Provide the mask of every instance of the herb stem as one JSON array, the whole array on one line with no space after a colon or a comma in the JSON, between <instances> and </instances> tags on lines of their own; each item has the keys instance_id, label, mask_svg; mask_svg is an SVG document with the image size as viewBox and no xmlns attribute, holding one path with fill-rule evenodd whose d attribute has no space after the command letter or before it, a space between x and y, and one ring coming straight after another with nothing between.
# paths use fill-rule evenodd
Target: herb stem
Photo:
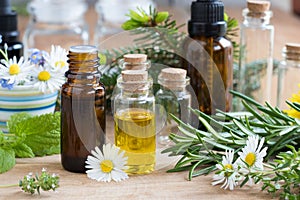
<instances>
[{"instance_id":1,"label":"herb stem","mask_svg":"<svg viewBox=\"0 0 300 200\"><path fill-rule=\"evenodd\" d=\"M0 188L5 188L12 187L16 187L20 185L18 184L10 184L6 185L0 185Z\"/></svg>"}]
</instances>

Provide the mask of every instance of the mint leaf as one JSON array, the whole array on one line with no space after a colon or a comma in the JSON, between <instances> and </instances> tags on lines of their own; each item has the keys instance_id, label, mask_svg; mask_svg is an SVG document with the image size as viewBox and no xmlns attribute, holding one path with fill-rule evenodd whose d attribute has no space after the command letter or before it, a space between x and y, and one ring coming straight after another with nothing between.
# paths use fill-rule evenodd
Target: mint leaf
<instances>
[{"instance_id":1,"label":"mint leaf","mask_svg":"<svg viewBox=\"0 0 300 200\"><path fill-rule=\"evenodd\" d=\"M21 158L31 158L35 156L32 150L29 146L24 143L21 143L17 145L13 148L15 152L15 156Z\"/></svg>"},{"instance_id":2,"label":"mint leaf","mask_svg":"<svg viewBox=\"0 0 300 200\"><path fill-rule=\"evenodd\" d=\"M16 163L14 150L12 149L0 147L0 173L6 172L7 171L14 167L15 163Z\"/></svg>"},{"instance_id":3,"label":"mint leaf","mask_svg":"<svg viewBox=\"0 0 300 200\"><path fill-rule=\"evenodd\" d=\"M11 133L17 134L16 129L18 129L18 127L17 127L19 123L23 121L32 117L30 114L23 112L21 113L19 113L12 115L7 123L10 134Z\"/></svg>"},{"instance_id":4,"label":"mint leaf","mask_svg":"<svg viewBox=\"0 0 300 200\"><path fill-rule=\"evenodd\" d=\"M57 112L53 114L46 114L38 116L30 116L22 114L18 114L15 116L13 116L9 122L9 128L10 132L16 135L24 137L23 143L30 147L35 156L41 156L55 154L60 153L60 114L61 113Z\"/></svg>"}]
</instances>

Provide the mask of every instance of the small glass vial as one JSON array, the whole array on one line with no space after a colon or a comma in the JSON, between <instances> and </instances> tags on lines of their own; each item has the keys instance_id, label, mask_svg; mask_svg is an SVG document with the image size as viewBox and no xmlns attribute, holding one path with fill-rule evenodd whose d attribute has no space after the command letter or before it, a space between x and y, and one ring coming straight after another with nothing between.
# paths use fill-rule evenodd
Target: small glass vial
<instances>
[{"instance_id":1,"label":"small glass vial","mask_svg":"<svg viewBox=\"0 0 300 200\"><path fill-rule=\"evenodd\" d=\"M120 93L114 98L114 120L115 140L115 144L123 150L125 151L125 155L128 156L128 162L127 166L129 167L126 172L130 174L144 174L152 172L155 166L156 144L155 108L155 99L152 93L152 79L148 79L148 72L144 70L126 70L122 72L122 76L118 78L117 85L120 89Z\"/></svg>"},{"instance_id":2,"label":"small glass vial","mask_svg":"<svg viewBox=\"0 0 300 200\"><path fill-rule=\"evenodd\" d=\"M64 168L69 171L83 173L86 171L85 166L85 161L91 150L97 146L101 149L103 144L105 143L105 90L103 84L99 82L100 76L98 69L99 58L97 49L93 46L88 46L83 45L79 46L71 46L68 56L69 69L66 73L67 82L62 86L61 93L61 161Z\"/></svg>"},{"instance_id":3,"label":"small glass vial","mask_svg":"<svg viewBox=\"0 0 300 200\"><path fill-rule=\"evenodd\" d=\"M190 123L191 121L190 111L189 107L191 107L191 95L186 88L190 81L189 77L186 77L186 70L177 68L163 68L161 72L158 77L158 82L161 86L155 96L156 98L156 103L159 108L157 113L160 117L159 122L165 122L165 127L160 131L158 141L161 144L168 145L170 142L169 137L169 133L176 127L176 123L171 119L170 113L177 117L186 123Z\"/></svg>"},{"instance_id":4,"label":"small glass vial","mask_svg":"<svg viewBox=\"0 0 300 200\"><path fill-rule=\"evenodd\" d=\"M249 1L247 3L248 8L243 9L244 20L240 28L240 53L239 68L238 91L250 97L263 104L267 101L270 102L271 96L272 77L273 69L273 58L274 36L274 27L270 23L270 19L272 16L272 11L269 10L270 6L270 1ZM237 110L242 110L242 105L238 105Z\"/></svg>"},{"instance_id":5,"label":"small glass vial","mask_svg":"<svg viewBox=\"0 0 300 200\"><path fill-rule=\"evenodd\" d=\"M288 109L288 106L285 101L289 99L294 95L292 94L298 94L300 90L299 80L300 70L300 44L292 43L287 43L283 49L282 54L284 59L280 62L278 73L278 83L277 102L277 106L281 109Z\"/></svg>"},{"instance_id":6,"label":"small glass vial","mask_svg":"<svg viewBox=\"0 0 300 200\"><path fill-rule=\"evenodd\" d=\"M88 44L89 38L89 33L87 24L84 19L84 15L88 7L84 0L75 0L71 1L67 0L33 0L28 4L27 9L30 14L30 20L25 31L23 39L25 54L23 55L28 55L28 49L32 48L36 48L48 51L51 45L59 45L66 49L75 44L83 45Z\"/></svg>"}]
</instances>

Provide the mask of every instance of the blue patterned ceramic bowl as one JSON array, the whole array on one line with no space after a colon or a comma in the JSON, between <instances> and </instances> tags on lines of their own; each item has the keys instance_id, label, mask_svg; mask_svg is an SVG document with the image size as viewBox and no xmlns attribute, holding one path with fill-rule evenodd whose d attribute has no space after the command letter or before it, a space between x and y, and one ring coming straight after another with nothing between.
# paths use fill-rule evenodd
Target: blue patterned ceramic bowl
<instances>
[{"instance_id":1,"label":"blue patterned ceramic bowl","mask_svg":"<svg viewBox=\"0 0 300 200\"><path fill-rule=\"evenodd\" d=\"M13 90L9 90L5 88L0 88L0 128L5 132L7 131L6 127L6 123L10 117L12 115L16 113L22 112L26 112L33 115L39 115L47 113L53 113L55 109L56 102L58 94L58 91L46 93L45 94L37 90L32 88L32 86L14 86Z\"/></svg>"}]
</instances>

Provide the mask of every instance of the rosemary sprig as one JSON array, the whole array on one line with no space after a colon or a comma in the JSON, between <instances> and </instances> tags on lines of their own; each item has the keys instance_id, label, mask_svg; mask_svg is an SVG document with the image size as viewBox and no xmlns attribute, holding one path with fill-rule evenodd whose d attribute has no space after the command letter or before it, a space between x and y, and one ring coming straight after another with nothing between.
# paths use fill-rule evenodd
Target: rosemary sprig
<instances>
[{"instance_id":1,"label":"rosemary sprig","mask_svg":"<svg viewBox=\"0 0 300 200\"><path fill-rule=\"evenodd\" d=\"M189 170L189 180L190 178L208 173L215 169L214 165L221 161L225 151L231 149L238 151L244 146L248 136L253 135L258 135L265 138L265 144L268 148L268 153L265 159L268 160L272 157L275 157L277 153L286 149L286 145L291 145L299 148L300 136L300 124L298 120L288 116L277 108L272 106L267 103L264 106L244 95L237 92L232 91L232 93L242 99L243 104L247 110L247 114L243 113L225 113L218 110L216 116L209 116L195 109L191 109L193 113L197 115L202 124L206 127L207 131L201 131L183 122L174 116L172 116L175 121L178 125L180 133L171 133L170 138L176 145L164 150L163 153L170 153L170 156L178 155L182 156L173 169L167 172L172 172ZM300 104L288 102L289 104L300 110Z\"/></svg>"}]
</instances>

